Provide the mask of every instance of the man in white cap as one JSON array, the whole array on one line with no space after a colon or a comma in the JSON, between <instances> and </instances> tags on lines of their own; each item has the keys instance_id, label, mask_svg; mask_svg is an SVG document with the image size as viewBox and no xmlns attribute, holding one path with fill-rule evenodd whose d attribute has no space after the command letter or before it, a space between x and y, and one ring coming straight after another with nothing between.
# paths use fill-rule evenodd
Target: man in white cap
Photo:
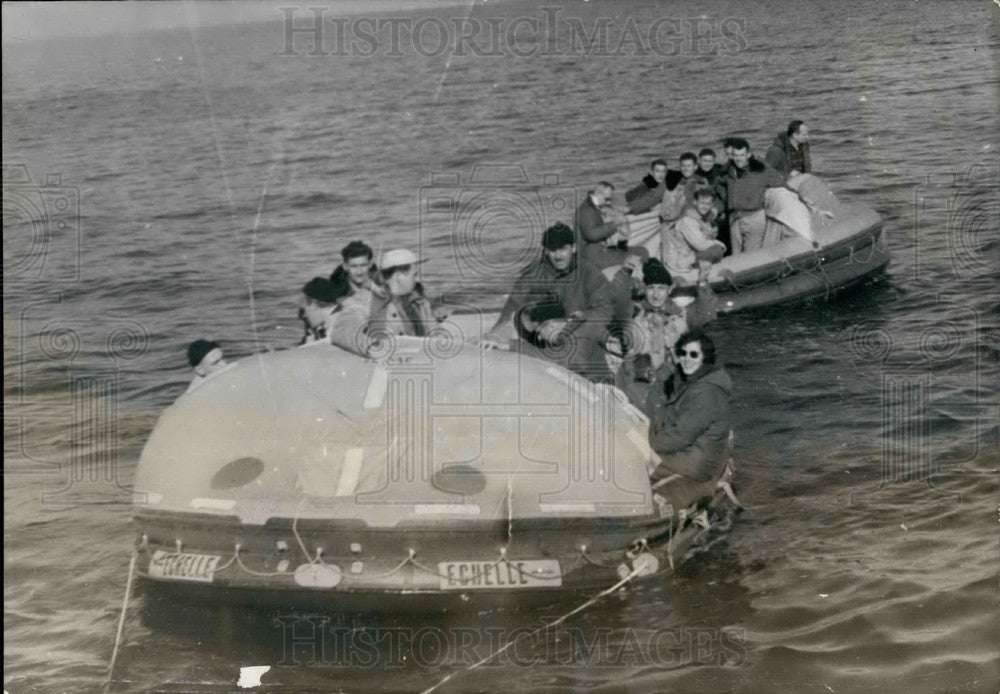
<instances>
[{"instance_id":1,"label":"man in white cap","mask_svg":"<svg viewBox=\"0 0 1000 694\"><path fill-rule=\"evenodd\" d=\"M371 293L356 293L343 300L341 309L335 316L330 331L331 342L343 348L366 356L373 344L395 335L426 336L436 324L430 303L417 283L418 267L423 261L408 249L395 249L383 253L379 267L384 283L379 287L374 287Z\"/></svg>"}]
</instances>

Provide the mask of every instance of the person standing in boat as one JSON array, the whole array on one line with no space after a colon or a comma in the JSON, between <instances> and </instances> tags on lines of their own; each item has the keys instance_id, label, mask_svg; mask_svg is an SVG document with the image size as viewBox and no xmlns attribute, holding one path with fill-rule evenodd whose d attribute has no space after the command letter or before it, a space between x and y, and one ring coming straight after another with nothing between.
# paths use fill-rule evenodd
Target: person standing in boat
<instances>
[{"instance_id":1,"label":"person standing in boat","mask_svg":"<svg viewBox=\"0 0 1000 694\"><path fill-rule=\"evenodd\" d=\"M666 499L677 513L713 493L717 482L725 472L728 458L727 443L731 427L732 382L722 365L718 363L715 346L710 337L698 328L681 335L675 346L677 365L666 381L655 380L649 391L646 411L650 413L649 444L659 456L659 462L651 467L650 475L653 491Z\"/></svg>"},{"instance_id":2,"label":"person standing in boat","mask_svg":"<svg viewBox=\"0 0 1000 694\"><path fill-rule=\"evenodd\" d=\"M303 345L327 339L333 317L339 307L338 301L346 294L346 287L342 286L338 289L329 279L322 277L315 277L303 286L304 301L299 310L299 318L303 321L305 328L305 333L299 344Z\"/></svg>"},{"instance_id":3,"label":"person standing in boat","mask_svg":"<svg viewBox=\"0 0 1000 694\"><path fill-rule=\"evenodd\" d=\"M794 171L805 174L812 171L808 137L809 133L808 128L802 120L792 120L789 124L785 133L778 133L765 156L765 162L787 178Z\"/></svg>"},{"instance_id":4,"label":"person standing in boat","mask_svg":"<svg viewBox=\"0 0 1000 694\"><path fill-rule=\"evenodd\" d=\"M613 314L613 306L608 283L601 270L577 256L574 231L559 221L544 231L542 239L543 252L541 258L526 269L517 280L494 326L485 335L481 343L484 348L508 347L554 361L595 382L609 382L613 379L604 354L603 345ZM511 337L515 330L522 339L511 344Z\"/></svg>"},{"instance_id":5,"label":"person standing in boat","mask_svg":"<svg viewBox=\"0 0 1000 694\"><path fill-rule=\"evenodd\" d=\"M733 255L763 248L766 223L764 208L766 189L785 186L784 176L751 154L749 144L744 138L733 138L732 143L732 159L726 172L716 183L716 192L723 203L727 214Z\"/></svg>"},{"instance_id":6,"label":"person standing in boat","mask_svg":"<svg viewBox=\"0 0 1000 694\"><path fill-rule=\"evenodd\" d=\"M614 185L605 181L601 181L591 189L575 213L576 243L582 259L602 269L623 263L623 251L607 245L609 239L628 228L622 215L610 215L607 221L602 211L606 206L614 190Z\"/></svg>"},{"instance_id":7,"label":"person standing in boat","mask_svg":"<svg viewBox=\"0 0 1000 694\"><path fill-rule=\"evenodd\" d=\"M194 370L195 375L186 392L190 392L201 385L210 378L230 365L225 361L223 352L219 343L203 339L198 339L189 344L187 351L187 357L189 364Z\"/></svg>"}]
</instances>

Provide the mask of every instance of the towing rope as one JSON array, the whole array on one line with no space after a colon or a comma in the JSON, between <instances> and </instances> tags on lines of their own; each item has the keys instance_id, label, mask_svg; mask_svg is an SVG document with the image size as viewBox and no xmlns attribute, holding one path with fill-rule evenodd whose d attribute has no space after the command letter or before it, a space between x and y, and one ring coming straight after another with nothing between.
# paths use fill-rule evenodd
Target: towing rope
<instances>
[{"instance_id":1,"label":"towing rope","mask_svg":"<svg viewBox=\"0 0 1000 694\"><path fill-rule=\"evenodd\" d=\"M129 565L127 581L120 614L117 627L116 636L111 659L109 666L107 679L104 690L105 693L109 691L113 681L113 675L120 644L123 636L125 619L137 562L138 550L133 550Z\"/></svg>"},{"instance_id":2,"label":"towing rope","mask_svg":"<svg viewBox=\"0 0 1000 694\"><path fill-rule=\"evenodd\" d=\"M430 694L452 679L457 674L466 673L478 668L509 649L520 640L526 636L533 637L537 634L558 625L567 619L592 605L604 597L617 591L635 578L642 570L641 566L633 569L616 583L588 600L556 620L545 624L528 633L520 633L500 648L461 671L447 675L436 684L424 690L421 694Z\"/></svg>"}]
</instances>

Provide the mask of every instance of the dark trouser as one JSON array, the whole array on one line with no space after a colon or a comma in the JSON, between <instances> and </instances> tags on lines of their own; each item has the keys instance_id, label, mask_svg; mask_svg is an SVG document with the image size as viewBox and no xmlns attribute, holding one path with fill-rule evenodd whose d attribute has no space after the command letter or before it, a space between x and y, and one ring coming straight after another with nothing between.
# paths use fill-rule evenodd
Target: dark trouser
<instances>
[{"instance_id":1,"label":"dark trouser","mask_svg":"<svg viewBox=\"0 0 1000 694\"><path fill-rule=\"evenodd\" d=\"M728 220L723 217L717 221L718 234L717 239L726 246L725 254L728 255L732 254L732 244L730 236L730 225Z\"/></svg>"},{"instance_id":2,"label":"dark trouser","mask_svg":"<svg viewBox=\"0 0 1000 694\"><path fill-rule=\"evenodd\" d=\"M701 450L693 448L661 456L661 462L651 474L651 483L654 492L666 497L674 507L675 512L688 507L706 497L711 497L715 490L715 485L725 472L727 461L725 442L707 444Z\"/></svg>"}]
</instances>

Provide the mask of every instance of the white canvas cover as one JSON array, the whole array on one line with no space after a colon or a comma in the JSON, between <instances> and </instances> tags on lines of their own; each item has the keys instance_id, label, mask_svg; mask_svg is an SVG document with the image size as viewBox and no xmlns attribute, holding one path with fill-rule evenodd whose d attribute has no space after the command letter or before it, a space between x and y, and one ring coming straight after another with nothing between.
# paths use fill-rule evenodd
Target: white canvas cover
<instances>
[{"instance_id":1,"label":"white canvas cover","mask_svg":"<svg viewBox=\"0 0 1000 694\"><path fill-rule=\"evenodd\" d=\"M639 517L652 512L645 466L650 455L645 420L611 388L593 384L550 363L514 353L483 350L455 339L402 338L377 361L361 358L324 343L249 357L182 397L163 413L140 458L135 489L152 509L236 515L245 523L264 523L269 518L356 518L378 526L394 526L401 522L456 522L510 518Z\"/></svg>"}]
</instances>

